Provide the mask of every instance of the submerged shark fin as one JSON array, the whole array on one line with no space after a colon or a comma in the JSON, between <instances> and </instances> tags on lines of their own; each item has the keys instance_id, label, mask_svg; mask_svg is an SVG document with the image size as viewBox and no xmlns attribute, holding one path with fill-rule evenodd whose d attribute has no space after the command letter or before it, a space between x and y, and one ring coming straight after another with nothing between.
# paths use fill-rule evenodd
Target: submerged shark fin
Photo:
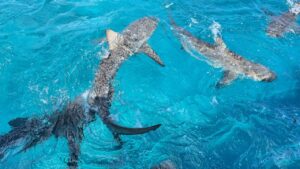
<instances>
[{"instance_id":1,"label":"submerged shark fin","mask_svg":"<svg viewBox=\"0 0 300 169\"><path fill-rule=\"evenodd\" d=\"M163 62L158 55L151 47L149 44L145 43L144 46L143 44L139 50L140 53L143 53L147 55L156 62L160 65L163 66L165 66Z\"/></svg>"},{"instance_id":2,"label":"submerged shark fin","mask_svg":"<svg viewBox=\"0 0 300 169\"><path fill-rule=\"evenodd\" d=\"M272 17L275 16L275 13L265 8L263 8L261 9L264 14Z\"/></svg>"},{"instance_id":3,"label":"submerged shark fin","mask_svg":"<svg viewBox=\"0 0 300 169\"><path fill-rule=\"evenodd\" d=\"M9 125L14 128L22 126L24 126L28 119L29 118L17 118L15 119L14 119L8 122Z\"/></svg>"},{"instance_id":4,"label":"submerged shark fin","mask_svg":"<svg viewBox=\"0 0 300 169\"><path fill-rule=\"evenodd\" d=\"M107 126L111 129L114 135L114 136L119 135L135 135L142 134L155 130L161 126L161 124L158 124L153 126L142 128L130 128L121 126L117 124L116 124L110 120L107 122Z\"/></svg>"},{"instance_id":5,"label":"submerged shark fin","mask_svg":"<svg viewBox=\"0 0 300 169\"><path fill-rule=\"evenodd\" d=\"M122 34L121 36L119 33L115 32L112 30L108 29L107 31L106 29L106 35L109 46L109 50L112 50L116 48L123 40Z\"/></svg>"},{"instance_id":6,"label":"submerged shark fin","mask_svg":"<svg viewBox=\"0 0 300 169\"><path fill-rule=\"evenodd\" d=\"M291 32L295 33L296 34L300 34L300 26L298 24L294 24L291 28Z\"/></svg>"},{"instance_id":7,"label":"submerged shark fin","mask_svg":"<svg viewBox=\"0 0 300 169\"><path fill-rule=\"evenodd\" d=\"M233 80L234 81L237 77L237 74L231 71L228 70L224 71L224 73L222 79L217 83L216 88L221 88L226 86L227 85L231 84Z\"/></svg>"}]
</instances>

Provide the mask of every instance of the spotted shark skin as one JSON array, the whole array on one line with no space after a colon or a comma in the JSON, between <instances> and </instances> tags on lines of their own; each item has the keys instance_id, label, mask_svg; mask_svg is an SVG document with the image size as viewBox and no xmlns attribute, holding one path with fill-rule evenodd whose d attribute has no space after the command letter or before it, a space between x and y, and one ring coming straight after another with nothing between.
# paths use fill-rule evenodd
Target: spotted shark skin
<instances>
[{"instance_id":1,"label":"spotted shark skin","mask_svg":"<svg viewBox=\"0 0 300 169\"><path fill-rule=\"evenodd\" d=\"M53 136L57 138L64 138L67 140L69 149L69 159L67 163L69 169L75 169L78 167L78 163L80 152L80 145L84 136L83 129L96 120L97 113L112 132L116 140L121 143L120 135L126 135L141 134L155 130L160 126L160 124L149 127L141 128L128 128L117 125L109 118L109 108L110 108L113 95L112 81L117 71L123 62L129 57L136 53L145 53L161 65L163 65L163 63L155 52L146 42L156 28L158 21L157 19L149 17L145 17L131 24L128 28L123 31L122 36L118 37L122 40L117 43L111 40L121 40L119 39L112 39L116 34L108 29L108 41L110 45L110 54L108 58L102 60L100 64L100 68L96 74L94 86L90 90L79 96L73 101L67 104L62 110L58 110L49 115L41 116L43 117L19 118L14 119L9 122L11 130L7 133L0 136L0 160L5 158L9 150L17 147L21 147L20 152L23 152L39 144Z\"/></svg>"},{"instance_id":2,"label":"spotted shark skin","mask_svg":"<svg viewBox=\"0 0 300 169\"><path fill-rule=\"evenodd\" d=\"M182 45L185 50L188 51L191 49L197 53L202 55L207 63L212 66L216 68L223 68L224 72L223 76L220 81L216 84L216 88L221 88L226 86L232 83L236 79L240 76L249 78L255 81L261 81L270 82L276 79L276 74L274 73L266 67L262 65L248 60L228 49L225 43L219 34L214 37L215 44L208 43L196 37L189 32L184 29L176 24L173 18L170 17L172 27L175 33L181 42Z\"/></svg>"},{"instance_id":3,"label":"spotted shark skin","mask_svg":"<svg viewBox=\"0 0 300 169\"><path fill-rule=\"evenodd\" d=\"M112 85L113 80L118 70L122 64L130 57L137 53L144 53L158 63L159 65L164 66L163 62L156 53L150 46L147 41L157 27L158 21L156 18L150 17L145 17L129 25L124 31L119 34L111 30L106 30L108 45L109 43L109 56L101 61L100 65L95 77L94 84L89 94L89 103L92 108L96 110L103 121L111 131L118 142L121 142L119 135L125 135L142 134L158 128L161 125L159 124L149 127L143 128L129 128L118 125L114 123L110 116L109 107L110 109L114 91Z\"/></svg>"},{"instance_id":4,"label":"spotted shark skin","mask_svg":"<svg viewBox=\"0 0 300 169\"><path fill-rule=\"evenodd\" d=\"M296 3L295 3L293 7L287 12L286 12L281 15L272 17L272 21L269 24L266 30L266 33L270 36L276 38L283 37L286 33L291 32L298 34L300 33L300 27L296 22L298 16L300 12L300 2Z\"/></svg>"}]
</instances>

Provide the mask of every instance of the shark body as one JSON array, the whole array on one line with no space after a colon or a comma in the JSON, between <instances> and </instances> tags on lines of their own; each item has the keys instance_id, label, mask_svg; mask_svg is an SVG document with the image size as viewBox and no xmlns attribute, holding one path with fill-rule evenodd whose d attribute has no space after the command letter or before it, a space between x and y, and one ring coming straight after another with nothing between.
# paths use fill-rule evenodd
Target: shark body
<instances>
[{"instance_id":1,"label":"shark body","mask_svg":"<svg viewBox=\"0 0 300 169\"><path fill-rule=\"evenodd\" d=\"M300 32L300 27L296 22L298 14L299 16L300 10L300 2L296 3L295 3L291 9L287 12L286 12L281 15L272 17L272 19L268 26L266 31L269 36L274 37L281 37L285 34L289 32L293 32L299 34Z\"/></svg>"},{"instance_id":2,"label":"shark body","mask_svg":"<svg viewBox=\"0 0 300 169\"><path fill-rule=\"evenodd\" d=\"M145 17L135 22L130 25L120 34L115 32L111 30L106 30L107 39L109 46L109 56L101 61L100 65L95 77L94 84L89 94L89 103L92 108L97 111L102 120L106 124L113 134L116 140L120 142L119 135L125 135L142 134L158 128L160 124L145 128L129 128L125 127L115 124L109 116L110 114L109 110L111 103L114 91L112 85L113 80L118 70L124 61L125 61L131 56L137 53L144 53L150 57L154 60L159 64L163 66L164 64L154 50L150 46L147 41L157 27L158 19L150 17Z\"/></svg>"},{"instance_id":3,"label":"shark body","mask_svg":"<svg viewBox=\"0 0 300 169\"><path fill-rule=\"evenodd\" d=\"M271 82L276 78L276 74L274 73L266 67L260 64L251 61L246 59L232 51L228 49L225 43L219 34L214 37L215 44L208 43L192 35L192 34L176 24L172 18L171 23L174 30L185 50L189 51L192 50L199 54L203 55L207 63L216 68L223 68L224 72L222 79L217 83L216 87L219 88L228 85L233 81L240 76L244 76L253 80L258 81L262 81Z\"/></svg>"}]
</instances>

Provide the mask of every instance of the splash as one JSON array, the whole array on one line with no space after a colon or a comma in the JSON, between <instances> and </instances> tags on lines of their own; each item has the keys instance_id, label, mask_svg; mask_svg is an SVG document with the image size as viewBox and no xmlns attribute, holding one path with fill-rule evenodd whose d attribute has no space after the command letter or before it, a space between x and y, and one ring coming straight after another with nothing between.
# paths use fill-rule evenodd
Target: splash
<instances>
[{"instance_id":1,"label":"splash","mask_svg":"<svg viewBox=\"0 0 300 169\"><path fill-rule=\"evenodd\" d=\"M197 19L193 18L191 18L191 22L194 24L198 24L199 23Z\"/></svg>"},{"instance_id":2,"label":"splash","mask_svg":"<svg viewBox=\"0 0 300 169\"><path fill-rule=\"evenodd\" d=\"M109 52L107 46L107 45L106 41L107 43L106 39L101 39L99 43L100 49L98 53L98 56L102 59L107 58L109 56Z\"/></svg>"},{"instance_id":3,"label":"splash","mask_svg":"<svg viewBox=\"0 0 300 169\"><path fill-rule=\"evenodd\" d=\"M165 7L167 9L174 5L173 1L172 3L166 4Z\"/></svg>"},{"instance_id":4,"label":"splash","mask_svg":"<svg viewBox=\"0 0 300 169\"><path fill-rule=\"evenodd\" d=\"M221 26L218 22L214 21L213 22L212 24L209 28L211 31L213 35L214 40L215 39L219 36L221 35Z\"/></svg>"},{"instance_id":5,"label":"splash","mask_svg":"<svg viewBox=\"0 0 300 169\"><path fill-rule=\"evenodd\" d=\"M292 0L287 0L287 2L286 2L289 7L293 7L295 4L296 3Z\"/></svg>"},{"instance_id":6,"label":"splash","mask_svg":"<svg viewBox=\"0 0 300 169\"><path fill-rule=\"evenodd\" d=\"M182 43L182 46L186 52L190 54L190 56L191 56L198 60L210 63L208 61L208 60L201 56L197 51L191 41L185 38L184 37L182 41L181 39Z\"/></svg>"},{"instance_id":7,"label":"splash","mask_svg":"<svg viewBox=\"0 0 300 169\"><path fill-rule=\"evenodd\" d=\"M296 3L293 3L293 4L290 9L290 13L291 12L297 15L300 13L300 2Z\"/></svg>"}]
</instances>

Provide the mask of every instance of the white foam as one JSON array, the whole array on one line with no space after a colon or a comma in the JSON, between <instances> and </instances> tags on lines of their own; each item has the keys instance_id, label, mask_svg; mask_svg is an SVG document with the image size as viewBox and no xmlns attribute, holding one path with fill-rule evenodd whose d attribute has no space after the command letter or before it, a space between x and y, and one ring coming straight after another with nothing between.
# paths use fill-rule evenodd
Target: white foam
<instances>
[{"instance_id":1,"label":"white foam","mask_svg":"<svg viewBox=\"0 0 300 169\"><path fill-rule=\"evenodd\" d=\"M48 101L44 99L40 99L40 101L44 104L48 104Z\"/></svg>"},{"instance_id":2,"label":"white foam","mask_svg":"<svg viewBox=\"0 0 300 169\"><path fill-rule=\"evenodd\" d=\"M221 36L221 26L218 22L214 21L213 21L212 25L209 27L213 35L214 39L216 39L220 34Z\"/></svg>"},{"instance_id":3,"label":"white foam","mask_svg":"<svg viewBox=\"0 0 300 169\"><path fill-rule=\"evenodd\" d=\"M219 103L216 97L217 96L213 96L211 103L213 105L218 105Z\"/></svg>"},{"instance_id":4,"label":"white foam","mask_svg":"<svg viewBox=\"0 0 300 169\"><path fill-rule=\"evenodd\" d=\"M89 110L90 106L88 102L88 97L90 90L86 90L85 92L81 94L81 97L83 101L83 105L84 105L86 111Z\"/></svg>"},{"instance_id":5,"label":"white foam","mask_svg":"<svg viewBox=\"0 0 300 169\"><path fill-rule=\"evenodd\" d=\"M101 45L101 48L99 52L98 51L98 55L99 55L101 59L108 58L109 54L109 52L106 46L105 47L106 40L101 40L99 44L100 47Z\"/></svg>"},{"instance_id":6,"label":"white foam","mask_svg":"<svg viewBox=\"0 0 300 169\"><path fill-rule=\"evenodd\" d=\"M291 7L290 12L291 12L297 15L300 13L300 3L296 3Z\"/></svg>"},{"instance_id":7,"label":"white foam","mask_svg":"<svg viewBox=\"0 0 300 169\"><path fill-rule=\"evenodd\" d=\"M198 60L207 62L207 60L196 52L195 48L190 40L189 40L185 38L184 39L183 41L182 39L182 45L186 52L188 53L193 57Z\"/></svg>"},{"instance_id":8,"label":"white foam","mask_svg":"<svg viewBox=\"0 0 300 169\"><path fill-rule=\"evenodd\" d=\"M287 4L289 7L293 7L295 3L293 0L287 0Z\"/></svg>"},{"instance_id":9,"label":"white foam","mask_svg":"<svg viewBox=\"0 0 300 169\"><path fill-rule=\"evenodd\" d=\"M193 18L191 18L192 23L194 24L198 24L199 23L197 19Z\"/></svg>"},{"instance_id":10,"label":"white foam","mask_svg":"<svg viewBox=\"0 0 300 169\"><path fill-rule=\"evenodd\" d=\"M81 95L84 100L88 100L87 99L89 92L89 90L87 90L83 93L81 94L83 95Z\"/></svg>"},{"instance_id":11,"label":"white foam","mask_svg":"<svg viewBox=\"0 0 300 169\"><path fill-rule=\"evenodd\" d=\"M165 6L166 9L170 8L173 4L174 5L173 1L172 3L170 3L166 5Z\"/></svg>"}]
</instances>

